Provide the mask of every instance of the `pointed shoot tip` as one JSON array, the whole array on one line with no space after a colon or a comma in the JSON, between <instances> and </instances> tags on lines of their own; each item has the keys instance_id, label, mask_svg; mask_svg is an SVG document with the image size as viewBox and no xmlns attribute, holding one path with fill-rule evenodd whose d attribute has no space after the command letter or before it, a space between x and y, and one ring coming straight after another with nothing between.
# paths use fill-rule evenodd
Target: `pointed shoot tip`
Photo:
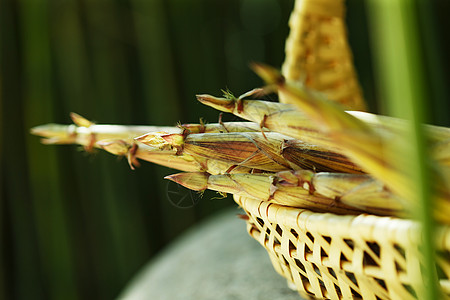
<instances>
[{"instance_id":1,"label":"pointed shoot tip","mask_svg":"<svg viewBox=\"0 0 450 300\"><path fill-rule=\"evenodd\" d=\"M33 127L30 129L30 133L37 136L46 137L51 137L60 136L64 134L65 134L67 126L63 126L55 124L48 124L44 125L41 125Z\"/></svg>"},{"instance_id":2,"label":"pointed shoot tip","mask_svg":"<svg viewBox=\"0 0 450 300\"><path fill-rule=\"evenodd\" d=\"M40 140L44 144L50 145L51 144L70 144L75 142L76 138L76 134L72 134L73 130L72 125L47 124L43 125L36 126L30 129L30 133L37 136L43 137L45 138Z\"/></svg>"},{"instance_id":3,"label":"pointed shoot tip","mask_svg":"<svg viewBox=\"0 0 450 300\"><path fill-rule=\"evenodd\" d=\"M225 100L225 102L229 99L215 97L211 95L205 94L199 94L197 95L196 96L197 100L201 102L202 103L206 103L204 104L211 103L223 103Z\"/></svg>"},{"instance_id":4,"label":"pointed shoot tip","mask_svg":"<svg viewBox=\"0 0 450 300\"><path fill-rule=\"evenodd\" d=\"M285 79L277 69L265 64L259 63L252 63L251 66L252 70L259 76L268 84L272 84L279 85L283 83L284 83Z\"/></svg>"},{"instance_id":5,"label":"pointed shoot tip","mask_svg":"<svg viewBox=\"0 0 450 300\"><path fill-rule=\"evenodd\" d=\"M167 179L177 183L183 186L192 190L198 191L202 191L206 189L207 189L208 181L209 174L200 172L193 172L191 173L181 173L165 176L164 179Z\"/></svg>"},{"instance_id":6,"label":"pointed shoot tip","mask_svg":"<svg viewBox=\"0 0 450 300\"><path fill-rule=\"evenodd\" d=\"M76 125L80 127L89 127L94 124L94 123L90 121L78 114L73 112L71 112L70 115L70 117L74 123Z\"/></svg>"},{"instance_id":7,"label":"pointed shoot tip","mask_svg":"<svg viewBox=\"0 0 450 300\"><path fill-rule=\"evenodd\" d=\"M203 104L207 105L221 111L228 112L233 112L235 105L235 99L220 98L205 94L201 94L203 95L196 95L198 101L202 103Z\"/></svg>"}]
</instances>

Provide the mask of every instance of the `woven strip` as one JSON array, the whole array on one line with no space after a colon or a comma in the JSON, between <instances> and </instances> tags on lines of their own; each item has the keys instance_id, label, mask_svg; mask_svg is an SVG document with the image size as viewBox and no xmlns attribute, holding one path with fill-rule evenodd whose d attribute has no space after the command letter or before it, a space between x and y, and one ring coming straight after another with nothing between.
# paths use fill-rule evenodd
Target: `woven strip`
<instances>
[{"instance_id":1,"label":"woven strip","mask_svg":"<svg viewBox=\"0 0 450 300\"><path fill-rule=\"evenodd\" d=\"M289 21L290 33L287 39L285 48L286 56L282 69L283 75L288 79L302 82L312 89L323 92L332 100L336 101L353 110L365 110L365 105L353 65L352 55L347 40L347 34L344 21L344 4L342 0L297 0ZM283 102L283 95L280 95L280 101Z\"/></svg>"},{"instance_id":2,"label":"woven strip","mask_svg":"<svg viewBox=\"0 0 450 300\"><path fill-rule=\"evenodd\" d=\"M248 216L247 227L249 234L267 250L275 270L288 280L288 284L295 287L302 296L328 299L415 299L422 282L420 265L419 236L419 225L413 221L368 215L352 216L340 216L327 213L323 214L278 205L269 202L240 197L235 197L235 201L245 210ZM450 226L440 227L436 235L436 244L438 253L437 270L443 293L450 299Z\"/></svg>"}]
</instances>

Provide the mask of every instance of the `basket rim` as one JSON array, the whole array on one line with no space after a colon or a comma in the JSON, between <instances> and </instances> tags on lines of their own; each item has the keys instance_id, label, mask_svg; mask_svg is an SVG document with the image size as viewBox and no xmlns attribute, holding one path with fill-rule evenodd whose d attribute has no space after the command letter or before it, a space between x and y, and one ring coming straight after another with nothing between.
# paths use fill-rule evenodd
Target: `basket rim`
<instances>
[{"instance_id":1,"label":"basket rim","mask_svg":"<svg viewBox=\"0 0 450 300\"><path fill-rule=\"evenodd\" d=\"M421 242L421 226L419 222L411 219L404 219L388 216L380 216L368 214L352 215L339 215L332 213L320 213L311 211L307 209L284 206L268 201L253 199L255 198L234 195L233 197L235 202L248 213L260 217L265 221L272 223L279 223L294 229L311 230L327 236L338 236L351 238L355 238L363 236L366 241L396 243L402 245L419 245ZM450 250L450 225L439 224L436 228L435 235L436 250Z\"/></svg>"}]
</instances>

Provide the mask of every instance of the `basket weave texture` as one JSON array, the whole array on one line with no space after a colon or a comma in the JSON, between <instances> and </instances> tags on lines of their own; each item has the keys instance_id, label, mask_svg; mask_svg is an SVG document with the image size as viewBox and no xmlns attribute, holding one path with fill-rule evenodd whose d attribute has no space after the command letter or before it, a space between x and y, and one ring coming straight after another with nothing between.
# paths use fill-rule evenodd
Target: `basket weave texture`
<instances>
[{"instance_id":1,"label":"basket weave texture","mask_svg":"<svg viewBox=\"0 0 450 300\"><path fill-rule=\"evenodd\" d=\"M270 202L235 196L236 203L244 209L248 215L247 226L248 233L267 250L275 270L287 280L290 287L297 290L301 296L324 299L417 299L417 292L421 285L420 246L420 227L415 221L370 215L348 216L341 216L328 213L316 213L306 210L282 206ZM444 296L450 299L450 226L442 226L436 234L436 247L439 254L437 265L439 280Z\"/></svg>"},{"instance_id":2,"label":"basket weave texture","mask_svg":"<svg viewBox=\"0 0 450 300\"><path fill-rule=\"evenodd\" d=\"M287 39L285 48L286 56L282 69L283 75L290 80L302 82L311 89L323 92L330 99L355 110L365 110L364 102L353 64L353 57L348 43L344 17L345 9L343 0L297 0L289 21L290 33ZM284 102L282 94L279 101Z\"/></svg>"}]
</instances>

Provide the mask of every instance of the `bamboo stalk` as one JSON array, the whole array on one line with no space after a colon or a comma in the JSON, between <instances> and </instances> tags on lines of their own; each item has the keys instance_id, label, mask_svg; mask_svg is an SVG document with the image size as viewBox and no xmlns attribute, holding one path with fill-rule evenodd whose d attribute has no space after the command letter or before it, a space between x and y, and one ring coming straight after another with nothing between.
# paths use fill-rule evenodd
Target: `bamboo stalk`
<instances>
[{"instance_id":1,"label":"bamboo stalk","mask_svg":"<svg viewBox=\"0 0 450 300\"><path fill-rule=\"evenodd\" d=\"M264 201L269 201L283 205L301 208L305 208L320 212L332 212L340 214L357 214L362 212L359 209L353 208L338 201L319 195L312 194L307 190L300 186L284 185L278 181L278 178L272 174L238 174L210 175L206 173L180 173L164 177L178 183L190 189L198 191L202 191L209 189L217 191L221 193L231 193L235 195L249 197Z\"/></svg>"},{"instance_id":2,"label":"bamboo stalk","mask_svg":"<svg viewBox=\"0 0 450 300\"><path fill-rule=\"evenodd\" d=\"M342 151L342 149L329 137L321 133L322 128L320 124L316 124L309 119L305 113L298 110L292 104L271 102L259 100L249 100L242 97L236 98L227 96L222 98L204 94L202 95L197 95L197 99L202 103L221 111L231 113L244 119L259 124L262 128L266 128L309 143L321 145L331 150ZM352 121L376 132L388 136L392 136L403 135L407 126L406 121L397 118L356 111L346 111L350 118L357 119ZM424 125L427 135L432 143L441 142L450 139L450 128L428 125ZM322 97L319 93L312 93L310 97ZM330 121L324 120L325 124L331 125ZM340 107L336 105L335 111Z\"/></svg>"},{"instance_id":3,"label":"bamboo stalk","mask_svg":"<svg viewBox=\"0 0 450 300\"><path fill-rule=\"evenodd\" d=\"M134 166L139 166L137 159L139 159L182 171L191 172L207 172L210 174L219 174L239 172L240 173L248 173L253 170L250 168L239 166L235 166L234 164L190 155L188 154L177 154L176 149L165 147L163 146L160 148L149 146L138 142L130 144L122 140L108 140L106 141L97 142L99 146L112 154L126 157L131 168L134 169Z\"/></svg>"},{"instance_id":4,"label":"bamboo stalk","mask_svg":"<svg viewBox=\"0 0 450 300\"><path fill-rule=\"evenodd\" d=\"M406 217L411 215L411 209L407 202L397 197L384 187L382 183L365 174L327 173L329 172L315 173L305 170L297 171L284 171L273 174L234 174L212 175L205 173L182 173L171 175L164 178L176 182L190 189L198 191L209 189L224 193L229 193L240 196L250 197L264 201L271 201L283 205L310 209L324 212L328 211L340 214L357 214L362 212L386 216Z\"/></svg>"},{"instance_id":5,"label":"bamboo stalk","mask_svg":"<svg viewBox=\"0 0 450 300\"><path fill-rule=\"evenodd\" d=\"M162 135L161 137L170 144L178 149L179 153L187 153L193 156L219 160L241 166L274 172L290 169L310 169L318 172L323 171L358 173L363 171L344 156L315 145L308 144L281 134L272 132L232 132L230 133L221 133L187 134L189 135L178 134Z\"/></svg>"},{"instance_id":6,"label":"bamboo stalk","mask_svg":"<svg viewBox=\"0 0 450 300\"><path fill-rule=\"evenodd\" d=\"M17 296L28 300L43 294L52 299L77 299L79 295L76 285L73 238L70 234L70 227L60 179L60 174L55 153L49 152L45 156L42 152L40 159L34 159L40 151L31 140L23 138L26 142L24 146L26 151L20 159L29 162L23 167L26 171L24 176L20 178L21 189L25 189L23 184L29 180L29 197L21 198L24 194L20 192L16 200L23 203L10 202L14 210L18 209L22 204L26 211L31 211L30 219L34 224L30 226L32 234L27 238L36 239L37 249L33 249L37 254L37 262L38 273L36 277L28 275L34 273L33 267L34 261L29 265L22 265L22 261L29 261L24 249L20 249L18 260L18 277L21 287L15 290ZM49 22L50 1L39 2L24 0L16 3L16 12L19 17L19 38L18 42L26 51L21 52L23 100L25 104L16 118L24 119L23 127L27 128L41 120L42 116L52 117L54 112L52 103L54 96L53 90L54 66L51 55L52 49L52 41L49 29ZM25 219L14 220L14 226L24 226ZM36 279L47 288L42 288L29 279ZM15 211L13 217L24 216L23 213ZM7 126L15 126L14 121ZM29 243L22 243L21 246L25 246ZM13 155L7 159L15 159ZM60 272L63 268L67 272ZM14 143L14 140L8 141Z\"/></svg>"},{"instance_id":7,"label":"bamboo stalk","mask_svg":"<svg viewBox=\"0 0 450 300\"><path fill-rule=\"evenodd\" d=\"M176 133L183 131L177 127L159 126L137 126L115 125L97 125L74 113L71 113L71 117L75 124L70 125L50 124L42 125L34 127L30 130L32 134L44 137L41 141L45 144L77 144L82 145L91 150L93 147L100 148L97 144L97 142L105 140L123 140L127 142L132 142L134 138L142 135L148 132L161 132L159 131Z\"/></svg>"},{"instance_id":8,"label":"bamboo stalk","mask_svg":"<svg viewBox=\"0 0 450 300\"><path fill-rule=\"evenodd\" d=\"M377 55L379 80L383 89L384 98L392 113L410 120L406 136L406 141L409 147L403 149L402 155L409 157L409 164L405 166L413 199L415 203L416 218L420 220L422 225L421 251L423 256L423 276L417 281L423 287L418 293L420 298L429 299L438 299L442 296L439 289L435 268L436 257L434 240L435 226L433 218L433 210L440 209L442 205L441 201L434 203L432 192L437 183L432 181L429 167L429 154L426 148L427 142L421 124L425 122L426 105L423 100L427 96L425 90L425 71L420 54L421 45L418 36L419 29L417 23L418 13L415 8L415 1L401 0L370 2L371 10L370 19L374 27L376 51ZM446 189L448 194L449 185L448 176L449 171L448 167L443 171L447 173L446 182L438 181L437 187ZM447 147L444 153L449 152ZM386 32L382 29L390 29ZM450 197L443 199L448 201Z\"/></svg>"},{"instance_id":9,"label":"bamboo stalk","mask_svg":"<svg viewBox=\"0 0 450 300\"><path fill-rule=\"evenodd\" d=\"M331 173L327 172L314 173L306 170L301 170L297 171L283 171L276 174L280 178L279 182L286 186L301 186L310 191L335 200L370 213L381 215L388 215L405 217L411 215L410 207L408 207L408 202L395 196L381 182L366 174Z\"/></svg>"}]
</instances>

